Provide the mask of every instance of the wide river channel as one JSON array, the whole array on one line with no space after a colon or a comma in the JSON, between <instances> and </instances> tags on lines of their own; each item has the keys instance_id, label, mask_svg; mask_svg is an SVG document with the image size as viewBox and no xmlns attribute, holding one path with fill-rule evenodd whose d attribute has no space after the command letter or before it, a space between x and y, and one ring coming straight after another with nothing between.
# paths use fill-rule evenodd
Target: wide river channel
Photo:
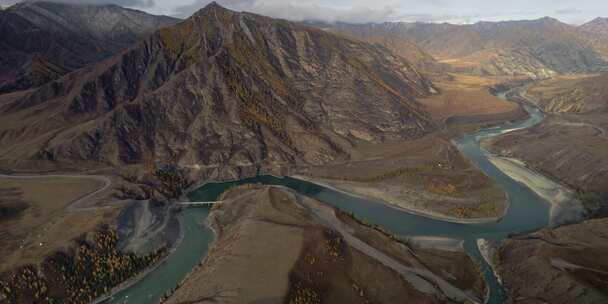
<instances>
[{"instance_id":1,"label":"wide river channel","mask_svg":"<svg viewBox=\"0 0 608 304\"><path fill-rule=\"evenodd\" d=\"M498 183L508 195L510 204L505 216L498 222L479 224L461 224L443 221L409 213L371 200L355 197L308 182L288 177L282 178L263 176L231 182L206 184L189 195L191 201L215 201L220 193L235 185L249 183L259 183L271 185L281 185L345 211L354 213L357 217L378 225L397 235L406 236L437 236L464 239L464 246L469 255L481 265L490 292L486 303L503 303L503 290L491 268L484 260L477 246L477 239L483 239L499 242L510 234L536 230L549 225L549 204L538 196L526 186L510 178L490 162L488 158L491 154L479 146L481 140L517 130L528 128L541 122L545 116L537 109L530 106L523 106L530 116L526 120L514 123L508 123L500 127L484 129L455 140L458 149L482 171ZM109 299L104 303L157 303L161 297L175 288L204 257L214 237L211 231L202 227L201 222L208 215L209 209L185 209L182 218L182 226L184 230L184 238L178 246L160 266L146 275L143 279Z\"/></svg>"}]
</instances>

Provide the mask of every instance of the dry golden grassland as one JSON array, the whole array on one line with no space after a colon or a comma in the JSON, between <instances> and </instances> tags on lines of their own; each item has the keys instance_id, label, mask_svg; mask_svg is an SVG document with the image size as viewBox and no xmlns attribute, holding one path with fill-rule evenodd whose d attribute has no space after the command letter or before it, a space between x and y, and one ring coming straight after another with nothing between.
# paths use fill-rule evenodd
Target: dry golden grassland
<instances>
[{"instance_id":1,"label":"dry golden grassland","mask_svg":"<svg viewBox=\"0 0 608 304\"><path fill-rule=\"evenodd\" d=\"M416 140L378 143L360 143L351 152L351 158L348 162L318 167L299 168L298 174L340 183L333 185L348 191L355 191L359 194L390 201L407 207L459 218L482 218L499 216L505 209L507 204L503 191L492 181L460 154L450 141L462 134L486 126L524 117L525 113L517 104L503 100L491 94L489 88L508 79L503 77L480 77L457 74L451 74L451 81L436 82L441 94L421 100L426 109L442 128L438 131ZM420 197L412 198L413 193Z\"/></svg>"},{"instance_id":2,"label":"dry golden grassland","mask_svg":"<svg viewBox=\"0 0 608 304\"><path fill-rule=\"evenodd\" d=\"M421 102L436 120L443 120L455 116L469 116L502 114L517 111L518 107L516 104L504 101L489 92L489 87L507 80L505 77L483 77L458 74L451 74L453 81L446 81L435 83L441 89L441 94L422 99Z\"/></svg>"},{"instance_id":3,"label":"dry golden grassland","mask_svg":"<svg viewBox=\"0 0 608 304\"><path fill-rule=\"evenodd\" d=\"M573 75L560 75L537 83L532 86L528 89L526 93L530 96L537 98L550 98L555 97L555 95L563 93L568 91L580 84L579 81L583 82L586 80L590 80L594 77L599 76L596 74L575 74ZM581 85L581 89L585 88Z\"/></svg>"},{"instance_id":4,"label":"dry golden grassland","mask_svg":"<svg viewBox=\"0 0 608 304\"><path fill-rule=\"evenodd\" d=\"M70 203L102 186L101 182L87 179L69 178L39 178L28 180L21 180L0 178L0 207L8 205L25 209L0 219L0 254L3 258L0 263L0 272L25 264L40 262L44 257L70 244L71 240L83 234L92 230L106 219L113 217L116 211L112 208L96 209L88 211L75 211L71 212L66 210Z\"/></svg>"}]
</instances>

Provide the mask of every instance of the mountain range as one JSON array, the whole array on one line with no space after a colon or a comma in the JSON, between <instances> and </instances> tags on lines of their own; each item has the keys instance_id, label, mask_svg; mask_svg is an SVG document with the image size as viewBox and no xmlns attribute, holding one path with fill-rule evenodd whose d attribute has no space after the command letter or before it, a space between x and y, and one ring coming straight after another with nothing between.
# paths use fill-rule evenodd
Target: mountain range
<instances>
[{"instance_id":1,"label":"mountain range","mask_svg":"<svg viewBox=\"0 0 608 304\"><path fill-rule=\"evenodd\" d=\"M23 2L0 11L0 93L4 93L27 89L39 86L84 66L103 60L129 46L161 27L175 24L179 20L171 17L150 15L146 13L113 5L79 5L48 2Z\"/></svg>"},{"instance_id":2,"label":"mountain range","mask_svg":"<svg viewBox=\"0 0 608 304\"><path fill-rule=\"evenodd\" d=\"M593 44L588 33L602 34L602 18L580 27L570 26L550 18L529 21L483 22L471 25L396 23L357 25L341 24L297 23L246 13L233 12L213 3L182 22L172 18L153 16L115 6L72 5L43 2L27 2L9 8L1 13L3 72L1 76L3 92L30 89L0 96L0 113L6 123L0 128L0 160L11 162L29 160L49 160L66 163L76 160L115 165L136 164L148 161L177 163L182 166L233 167L272 167L297 163L318 164L349 158L349 152L356 143L416 138L435 130L435 124L419 102L419 98L439 93L429 76L446 71L464 71L488 75L519 75L540 78L562 73L601 71L607 65L598 46L603 44L603 37Z\"/></svg>"},{"instance_id":3,"label":"mountain range","mask_svg":"<svg viewBox=\"0 0 608 304\"><path fill-rule=\"evenodd\" d=\"M357 24L339 23L305 22L307 24L318 27L331 32L336 33L385 47L394 53L410 61L421 71L431 74L443 71L442 67L435 58L426 51L422 49L416 44L403 32L391 30L386 24Z\"/></svg>"},{"instance_id":4,"label":"mountain range","mask_svg":"<svg viewBox=\"0 0 608 304\"><path fill-rule=\"evenodd\" d=\"M608 40L606 35L599 33L608 33L605 20L600 18L579 27L566 24L555 19L546 17L541 19L533 20L494 22L482 22L464 25L429 23L406 23L402 22L375 24L345 24L323 25L324 28L360 38L373 43L379 43L416 62L424 62L423 66L433 66L429 54L441 63L445 63L452 67L452 71L489 75L525 76L537 78L542 78L565 73L584 73L605 71L608 66L606 59Z\"/></svg>"},{"instance_id":5,"label":"mountain range","mask_svg":"<svg viewBox=\"0 0 608 304\"><path fill-rule=\"evenodd\" d=\"M608 34L608 18L598 17L591 21L580 26L581 29L585 31L598 33L599 34Z\"/></svg>"},{"instance_id":6,"label":"mountain range","mask_svg":"<svg viewBox=\"0 0 608 304\"><path fill-rule=\"evenodd\" d=\"M385 49L309 27L248 13L237 13L212 3L186 20L174 26L163 28L129 49L100 63L67 75L32 91L0 96L0 113L6 122L0 130L0 158L14 160L92 161L115 165L140 163L147 160L176 163L182 166L253 166L289 164L300 162L318 164L348 156L349 149L355 142L368 142L421 137L435 127L416 99L436 92L432 84L409 62Z\"/></svg>"},{"instance_id":7,"label":"mountain range","mask_svg":"<svg viewBox=\"0 0 608 304\"><path fill-rule=\"evenodd\" d=\"M5 257L0 263L0 303L65 303L128 299L143 302L168 298L168 303L193 303L203 301L318 303L393 303L402 298L417 303L470 302L509 303L523 299L554 303L603 302L605 295L607 221L603 219L521 234L555 222L562 215L605 217L608 182L608 73L595 75L608 69L608 19L599 18L581 26L568 25L551 18L463 25L410 23L364 24L293 22L227 9L213 2L183 21L109 5L83 5L28 0L0 11L0 252ZM173 275L152 294L139 292L169 271ZM285 185L306 195L273 186L256 185L252 182ZM521 225L493 225L503 219L513 222L521 216ZM343 212L311 197L345 208ZM420 234L421 226L430 236L399 237ZM211 211L191 208L213 205ZM200 231L203 216L207 231ZM296 179L274 178L273 174Z\"/></svg>"}]
</instances>

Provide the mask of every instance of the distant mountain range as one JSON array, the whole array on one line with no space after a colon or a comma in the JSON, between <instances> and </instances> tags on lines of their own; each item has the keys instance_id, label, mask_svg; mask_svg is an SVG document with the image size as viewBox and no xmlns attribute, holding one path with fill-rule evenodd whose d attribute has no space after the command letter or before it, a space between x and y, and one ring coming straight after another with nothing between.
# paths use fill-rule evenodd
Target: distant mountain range
<instances>
[{"instance_id":1,"label":"distant mountain range","mask_svg":"<svg viewBox=\"0 0 608 304\"><path fill-rule=\"evenodd\" d=\"M0 93L4 93L27 89L44 84L74 70L106 58L131 45L161 27L178 23L178 19L162 16L154 16L139 11L122 8L114 5L78 5L47 2L24 2L0 11Z\"/></svg>"},{"instance_id":2,"label":"distant mountain range","mask_svg":"<svg viewBox=\"0 0 608 304\"><path fill-rule=\"evenodd\" d=\"M602 74L597 76L580 78L564 79L559 78L554 81L546 81L536 86L527 93L533 96L540 108L549 113L561 113L594 114L602 118L608 111L608 74ZM606 120L602 119L602 123Z\"/></svg>"},{"instance_id":3,"label":"distant mountain range","mask_svg":"<svg viewBox=\"0 0 608 304\"><path fill-rule=\"evenodd\" d=\"M585 31L594 32L600 34L608 34L608 18L605 18L599 17L579 27Z\"/></svg>"},{"instance_id":4,"label":"distant mountain range","mask_svg":"<svg viewBox=\"0 0 608 304\"><path fill-rule=\"evenodd\" d=\"M374 44L379 44L389 49L389 50L413 63L420 71L430 74L436 73L443 70L442 66L426 51L421 49L404 31L394 30L390 27L390 23L384 24L357 24L339 23L305 22L305 24L321 28L328 31L341 34L368 42Z\"/></svg>"},{"instance_id":5,"label":"distant mountain range","mask_svg":"<svg viewBox=\"0 0 608 304\"><path fill-rule=\"evenodd\" d=\"M593 47L601 53L604 59L608 60L608 18L597 18L579 27L582 31L582 36L586 38Z\"/></svg>"},{"instance_id":6,"label":"distant mountain range","mask_svg":"<svg viewBox=\"0 0 608 304\"><path fill-rule=\"evenodd\" d=\"M448 64L457 71L487 75L518 75L543 78L560 73L599 72L607 70L608 40L604 34L608 33L606 20L600 18L580 27L572 26L551 18L543 18L536 20L496 22L481 22L469 25L462 25L427 23L392 23L357 25L347 24L322 25L321 27L363 39L367 41L382 44L407 58L424 66L433 66L433 61L423 53L431 54L437 61Z\"/></svg>"},{"instance_id":7,"label":"distant mountain range","mask_svg":"<svg viewBox=\"0 0 608 304\"><path fill-rule=\"evenodd\" d=\"M0 96L0 114L5 122L0 129L0 159L9 160L91 161L114 165L135 164L150 160L175 163L182 166L237 167L256 167L297 163L320 164L347 157L353 143L416 138L433 130L434 126L416 99L434 93L434 87L411 63L383 48L309 27L248 13L236 13L213 3L177 25L161 29L128 50L100 63L70 74L30 92Z\"/></svg>"}]
</instances>

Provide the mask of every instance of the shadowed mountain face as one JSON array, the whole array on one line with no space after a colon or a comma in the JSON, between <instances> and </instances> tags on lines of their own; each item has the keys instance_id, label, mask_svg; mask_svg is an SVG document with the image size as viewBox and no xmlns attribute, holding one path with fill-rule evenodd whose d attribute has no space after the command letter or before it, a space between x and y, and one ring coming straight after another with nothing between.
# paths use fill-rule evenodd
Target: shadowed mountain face
<instances>
[{"instance_id":1,"label":"shadowed mountain face","mask_svg":"<svg viewBox=\"0 0 608 304\"><path fill-rule=\"evenodd\" d=\"M150 15L142 12L109 5L103 6L62 4L46 2L28 2L13 6L0 12L0 93L12 92L36 87L86 65L106 58L127 47L161 27L174 24L179 20L168 17Z\"/></svg>"},{"instance_id":2,"label":"shadowed mountain face","mask_svg":"<svg viewBox=\"0 0 608 304\"><path fill-rule=\"evenodd\" d=\"M235 13L213 3L178 25L162 29L129 50L98 65L73 73L31 92L0 97L0 113L7 122L0 131L0 159L90 160L116 165L138 163L145 160L170 161L183 166L261 166L301 162L317 164L348 156L347 150L356 142L414 138L431 131L434 127L415 99L432 91L431 83L419 74L408 62L385 49L354 40L342 38L323 31L247 13Z\"/></svg>"},{"instance_id":3,"label":"shadowed mountain face","mask_svg":"<svg viewBox=\"0 0 608 304\"><path fill-rule=\"evenodd\" d=\"M341 27L343 32L355 32L357 36L372 36L375 40L382 39L388 35L417 44L422 49L444 62L449 63L463 71L487 75L524 75L534 77L545 77L559 73L592 72L606 70L607 64L599 52L579 28L565 24L551 18L544 18L539 20L496 22L481 22L471 25L434 24L430 23L389 23L374 25ZM371 28L377 33L372 33Z\"/></svg>"}]
</instances>

